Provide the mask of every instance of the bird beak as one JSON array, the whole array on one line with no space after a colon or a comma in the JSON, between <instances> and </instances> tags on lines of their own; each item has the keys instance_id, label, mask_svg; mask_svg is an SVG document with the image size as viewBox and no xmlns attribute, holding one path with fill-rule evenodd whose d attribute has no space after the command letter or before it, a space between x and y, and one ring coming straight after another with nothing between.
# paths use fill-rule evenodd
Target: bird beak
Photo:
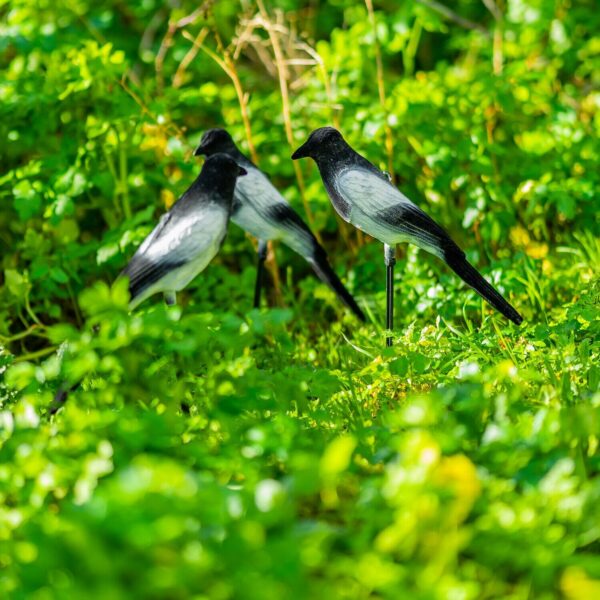
<instances>
[{"instance_id":1,"label":"bird beak","mask_svg":"<svg viewBox=\"0 0 600 600\"><path fill-rule=\"evenodd\" d=\"M247 170L244 168L240 166L238 166L239 170L238 176L243 176L247 175Z\"/></svg>"},{"instance_id":2,"label":"bird beak","mask_svg":"<svg viewBox=\"0 0 600 600\"><path fill-rule=\"evenodd\" d=\"M308 143L309 142L306 142L296 150L291 156L292 160L296 160L302 158L308 157L309 155L309 148L307 147Z\"/></svg>"},{"instance_id":3,"label":"bird beak","mask_svg":"<svg viewBox=\"0 0 600 600\"><path fill-rule=\"evenodd\" d=\"M198 156L203 155L205 154L205 150L202 143L201 142L194 152L194 156Z\"/></svg>"}]
</instances>

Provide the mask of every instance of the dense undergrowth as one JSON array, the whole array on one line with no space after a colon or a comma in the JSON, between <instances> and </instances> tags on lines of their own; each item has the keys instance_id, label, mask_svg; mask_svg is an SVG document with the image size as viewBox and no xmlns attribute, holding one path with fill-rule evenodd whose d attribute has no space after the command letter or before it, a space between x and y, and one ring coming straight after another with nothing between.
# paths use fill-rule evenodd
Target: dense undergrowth
<instances>
[{"instance_id":1,"label":"dense undergrowth","mask_svg":"<svg viewBox=\"0 0 600 600\"><path fill-rule=\"evenodd\" d=\"M333 3L212 4L76 0L58 5L16 0L0 8L0 130L3 140L0 191L0 592L2 598L249 598L588 599L600 597L600 487L598 440L600 426L598 185L600 176L600 17L594 2L523 0L449 3L445 12L435 3ZM225 125L319 233L335 267L370 317L360 325L290 250L278 245L270 261L269 309L251 310L255 261L252 243L233 224L220 255L181 297L181 306L166 308L157 297L129 314L125 286L111 283L158 218L193 179L200 166L190 153L204 129ZM306 163L297 173L289 155L311 129L326 124L337 124L355 148L392 173L402 189L448 229L479 267L525 316L523 327L511 326L432 257L404 247L396 267L396 345L385 350L383 248L337 221L315 169ZM61 381L84 382L54 416L49 409Z\"/></svg>"}]
</instances>

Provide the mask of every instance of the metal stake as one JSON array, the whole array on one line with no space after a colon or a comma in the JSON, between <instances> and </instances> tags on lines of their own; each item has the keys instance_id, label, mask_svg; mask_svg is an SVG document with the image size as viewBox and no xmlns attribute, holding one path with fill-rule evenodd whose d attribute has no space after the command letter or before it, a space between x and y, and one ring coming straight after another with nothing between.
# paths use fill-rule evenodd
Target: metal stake
<instances>
[{"instance_id":1,"label":"metal stake","mask_svg":"<svg viewBox=\"0 0 600 600\"><path fill-rule=\"evenodd\" d=\"M254 308L260 308L261 292L264 269L264 265L267 255L267 241L263 240L259 240L257 253L258 257L258 261L254 297Z\"/></svg>"},{"instance_id":2,"label":"metal stake","mask_svg":"<svg viewBox=\"0 0 600 600\"><path fill-rule=\"evenodd\" d=\"M384 244L384 256L386 267L386 328L390 333L386 339L386 346L389 347L393 345L393 339L391 335L393 328L394 296L394 266L396 262L396 247Z\"/></svg>"}]
</instances>

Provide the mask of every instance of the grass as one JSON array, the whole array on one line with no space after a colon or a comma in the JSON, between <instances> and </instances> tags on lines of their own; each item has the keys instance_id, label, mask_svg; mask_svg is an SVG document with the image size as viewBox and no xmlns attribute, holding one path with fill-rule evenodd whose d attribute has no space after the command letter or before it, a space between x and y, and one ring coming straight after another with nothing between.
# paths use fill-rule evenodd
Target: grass
<instances>
[{"instance_id":1,"label":"grass","mask_svg":"<svg viewBox=\"0 0 600 600\"><path fill-rule=\"evenodd\" d=\"M199 287L182 308L168 309L156 301L128 315L125 290L98 285L79 299L88 321L82 330L61 326L49 329L51 341L70 340L61 364L54 355L40 364L18 363L5 373L14 407L1 413L4 462L2 529L13 538L1 556L5 568L0 583L5 594L36 593L54 598L61 588L65 597L135 597L278 597L419 597L511 598L554 597L560 589L567 598L581 598L597 584L586 574L596 568L598 484L597 475L598 394L597 281L594 277L595 242L587 240L578 248L548 256L552 279L542 278L543 263L520 255L503 275L526 319L521 329L508 324L447 273L423 263L412 250L400 265L397 284L398 327L394 347L384 350L385 331L376 323L361 325L339 308L330 291L311 279L303 280L300 299L286 291L291 309L240 310L250 303L251 285L234 312L205 311L206 304L219 305L218 290ZM87 380L55 417L43 417L54 388L64 372ZM361 299L370 314L381 322L384 299L382 289ZM252 281L250 267L241 280ZM338 319L323 319L334 310Z\"/></svg>"}]
</instances>

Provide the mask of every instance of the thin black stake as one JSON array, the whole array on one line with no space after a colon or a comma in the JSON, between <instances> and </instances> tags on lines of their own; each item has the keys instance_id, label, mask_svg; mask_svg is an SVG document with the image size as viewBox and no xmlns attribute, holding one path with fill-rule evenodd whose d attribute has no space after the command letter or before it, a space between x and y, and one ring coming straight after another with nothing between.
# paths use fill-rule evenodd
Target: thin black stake
<instances>
[{"instance_id":1,"label":"thin black stake","mask_svg":"<svg viewBox=\"0 0 600 600\"><path fill-rule=\"evenodd\" d=\"M176 296L176 292L172 291L170 292L165 292L163 293L164 301L167 306L173 306L177 304Z\"/></svg>"},{"instance_id":2,"label":"thin black stake","mask_svg":"<svg viewBox=\"0 0 600 600\"><path fill-rule=\"evenodd\" d=\"M394 297L394 266L396 262L395 251L396 250L395 246L390 246L384 243L384 255L386 267L386 329L391 333L393 329ZM386 340L386 346L389 347L393 345L393 337L389 334Z\"/></svg>"},{"instance_id":3,"label":"thin black stake","mask_svg":"<svg viewBox=\"0 0 600 600\"><path fill-rule=\"evenodd\" d=\"M260 308L262 282L264 271L264 264L267 254L267 242L263 240L259 240L257 253L258 257L258 261L254 297L254 308Z\"/></svg>"}]
</instances>

